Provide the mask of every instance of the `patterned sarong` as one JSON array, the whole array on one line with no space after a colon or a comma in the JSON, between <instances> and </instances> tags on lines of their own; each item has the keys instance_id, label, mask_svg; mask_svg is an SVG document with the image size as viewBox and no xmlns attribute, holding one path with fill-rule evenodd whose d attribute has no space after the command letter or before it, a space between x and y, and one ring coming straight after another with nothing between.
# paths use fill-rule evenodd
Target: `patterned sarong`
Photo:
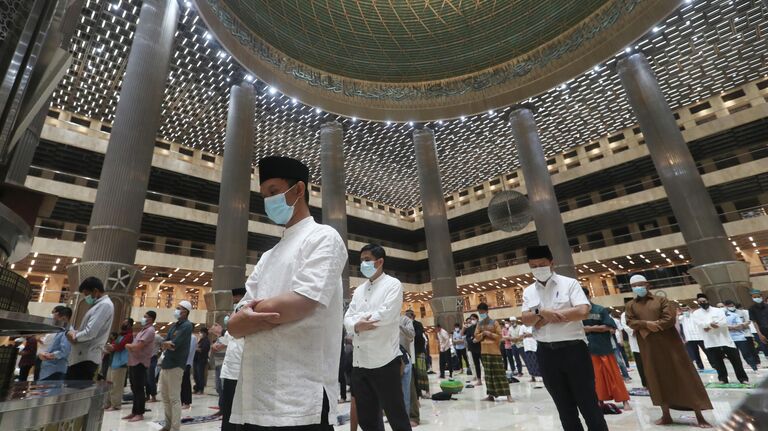
<instances>
[{"instance_id":1,"label":"patterned sarong","mask_svg":"<svg viewBox=\"0 0 768 431\"><path fill-rule=\"evenodd\" d=\"M416 356L415 366L416 380L416 386L419 391L424 391L429 392L430 390L428 376L427 372L427 368L426 353L417 353Z\"/></svg>"},{"instance_id":2,"label":"patterned sarong","mask_svg":"<svg viewBox=\"0 0 768 431\"><path fill-rule=\"evenodd\" d=\"M487 394L494 397L510 395L509 382L506 376L501 356L499 355L482 354L481 358L485 373L485 381Z\"/></svg>"}]
</instances>

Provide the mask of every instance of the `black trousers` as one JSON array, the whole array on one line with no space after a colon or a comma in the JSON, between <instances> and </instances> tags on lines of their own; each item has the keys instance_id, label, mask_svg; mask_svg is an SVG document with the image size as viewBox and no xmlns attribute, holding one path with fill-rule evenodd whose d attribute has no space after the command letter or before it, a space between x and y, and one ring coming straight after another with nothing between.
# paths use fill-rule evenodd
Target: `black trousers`
<instances>
[{"instance_id":1,"label":"black trousers","mask_svg":"<svg viewBox=\"0 0 768 431\"><path fill-rule=\"evenodd\" d=\"M96 373L98 369L98 364L90 361L85 361L70 365L67 370L66 381L93 381Z\"/></svg>"},{"instance_id":2,"label":"black trousers","mask_svg":"<svg viewBox=\"0 0 768 431\"><path fill-rule=\"evenodd\" d=\"M584 429L579 418L580 411L590 431L608 431L602 410L599 406L595 386L595 379L593 367L587 344L581 341L573 341L553 344L538 342L537 359L545 386L553 399L557 408L562 426L565 431L580 431Z\"/></svg>"},{"instance_id":3,"label":"black trousers","mask_svg":"<svg viewBox=\"0 0 768 431\"><path fill-rule=\"evenodd\" d=\"M744 359L747 363L753 370L757 370L757 366L759 363L759 359L755 348L754 341L752 337L748 337L743 341L735 341L736 347L741 353Z\"/></svg>"},{"instance_id":4,"label":"black trousers","mask_svg":"<svg viewBox=\"0 0 768 431\"><path fill-rule=\"evenodd\" d=\"M147 367L141 363L133 366L129 367L129 377L130 385L133 397L132 415L143 415L145 412L147 377Z\"/></svg>"},{"instance_id":5,"label":"black trousers","mask_svg":"<svg viewBox=\"0 0 768 431\"><path fill-rule=\"evenodd\" d=\"M352 385L356 402L358 422L363 431L381 431L381 413L383 409L393 431L411 431L410 419L404 401L400 371L402 364L402 358L398 357L380 368L370 369L355 367L352 372ZM450 350L447 355L450 361Z\"/></svg>"},{"instance_id":6,"label":"black trousers","mask_svg":"<svg viewBox=\"0 0 768 431\"><path fill-rule=\"evenodd\" d=\"M517 374L522 374L523 363L521 359L521 353L524 352L523 348L513 345L511 350L508 350L508 352L511 352L510 363L512 363L512 355L514 358L517 370ZM515 366L511 367L511 370L514 374L514 367Z\"/></svg>"},{"instance_id":7,"label":"black trousers","mask_svg":"<svg viewBox=\"0 0 768 431\"><path fill-rule=\"evenodd\" d=\"M638 373L641 379L641 381L642 387L647 388L647 384L646 377L645 378L643 363L642 358L640 352L633 352L633 357L634 357L637 368Z\"/></svg>"},{"instance_id":8,"label":"black trousers","mask_svg":"<svg viewBox=\"0 0 768 431\"><path fill-rule=\"evenodd\" d=\"M694 340L692 341L686 341L686 349L691 361L695 362L698 369L704 369L704 364L703 364L699 350L700 349L706 352L704 346L703 341L699 340Z\"/></svg>"},{"instance_id":9,"label":"black trousers","mask_svg":"<svg viewBox=\"0 0 768 431\"><path fill-rule=\"evenodd\" d=\"M192 391L190 375L191 367L190 365L186 365L184 371L180 391L180 397L182 405L191 405L192 401Z\"/></svg>"},{"instance_id":10,"label":"black trousers","mask_svg":"<svg viewBox=\"0 0 768 431\"><path fill-rule=\"evenodd\" d=\"M479 381L480 380L482 376L481 365L481 355L480 351L475 352L473 351L472 350L471 354L475 369L476 377Z\"/></svg>"},{"instance_id":11,"label":"black trousers","mask_svg":"<svg viewBox=\"0 0 768 431\"><path fill-rule=\"evenodd\" d=\"M710 361L718 374L718 379L724 383L728 383L728 373L724 361L726 356L734 369L737 378L739 382L748 382L748 377L745 372L743 366L738 350L735 348L721 346L721 347L708 348Z\"/></svg>"},{"instance_id":12,"label":"black trousers","mask_svg":"<svg viewBox=\"0 0 768 431\"><path fill-rule=\"evenodd\" d=\"M324 391L323 396L323 404L321 416L321 423L319 424L299 426L273 427L265 427L248 424L242 425L242 430L245 431L333 431L333 426L328 423L328 415L330 410L329 406L330 406L327 395Z\"/></svg>"},{"instance_id":13,"label":"black trousers","mask_svg":"<svg viewBox=\"0 0 768 431\"><path fill-rule=\"evenodd\" d=\"M452 363L451 358L451 353L449 349L447 351L439 353L440 378L444 378L446 369L449 371L449 376L452 377L453 371Z\"/></svg>"},{"instance_id":14,"label":"black trousers","mask_svg":"<svg viewBox=\"0 0 768 431\"><path fill-rule=\"evenodd\" d=\"M34 372L34 381L36 381L40 380L40 373L42 366L42 361L39 357L35 357Z\"/></svg>"},{"instance_id":15,"label":"black trousers","mask_svg":"<svg viewBox=\"0 0 768 431\"><path fill-rule=\"evenodd\" d=\"M508 356L507 351L503 342L501 343L500 344L500 348L503 364L504 370L506 371L508 367L509 360Z\"/></svg>"},{"instance_id":16,"label":"black trousers","mask_svg":"<svg viewBox=\"0 0 768 431\"><path fill-rule=\"evenodd\" d=\"M151 358L150 366L147 370L146 385L146 394L147 398L152 397L156 397L157 393L157 382L156 373L158 358L156 355Z\"/></svg>"},{"instance_id":17,"label":"black trousers","mask_svg":"<svg viewBox=\"0 0 768 431\"><path fill-rule=\"evenodd\" d=\"M235 431L239 429L240 425L232 424L229 421L231 416L232 406L238 380L222 379L222 403L221 408L222 420L221 431Z\"/></svg>"},{"instance_id":18,"label":"black trousers","mask_svg":"<svg viewBox=\"0 0 768 431\"><path fill-rule=\"evenodd\" d=\"M194 389L195 392L200 392L204 391L206 385L206 381L205 374L208 363L207 359L203 360L193 361L193 375L195 384Z\"/></svg>"},{"instance_id":19,"label":"black trousers","mask_svg":"<svg viewBox=\"0 0 768 431\"><path fill-rule=\"evenodd\" d=\"M466 348L464 349L456 349L457 355L458 365L458 367L460 370L464 368L470 369L470 365L468 357Z\"/></svg>"},{"instance_id":20,"label":"black trousers","mask_svg":"<svg viewBox=\"0 0 768 431\"><path fill-rule=\"evenodd\" d=\"M20 372L18 380L20 382L24 382L28 380L28 377L33 365L27 365L23 366L19 366Z\"/></svg>"}]
</instances>

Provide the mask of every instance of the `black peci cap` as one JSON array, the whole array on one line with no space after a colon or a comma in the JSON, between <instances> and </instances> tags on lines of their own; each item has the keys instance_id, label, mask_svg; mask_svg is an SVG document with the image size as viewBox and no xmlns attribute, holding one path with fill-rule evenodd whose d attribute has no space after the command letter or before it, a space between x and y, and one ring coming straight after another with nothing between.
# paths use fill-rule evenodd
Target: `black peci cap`
<instances>
[{"instance_id":1,"label":"black peci cap","mask_svg":"<svg viewBox=\"0 0 768 431\"><path fill-rule=\"evenodd\" d=\"M275 156L271 156L260 159L258 163L260 184L270 179L278 178L301 181L308 185L309 177L309 170L307 166L298 160L287 157Z\"/></svg>"}]
</instances>

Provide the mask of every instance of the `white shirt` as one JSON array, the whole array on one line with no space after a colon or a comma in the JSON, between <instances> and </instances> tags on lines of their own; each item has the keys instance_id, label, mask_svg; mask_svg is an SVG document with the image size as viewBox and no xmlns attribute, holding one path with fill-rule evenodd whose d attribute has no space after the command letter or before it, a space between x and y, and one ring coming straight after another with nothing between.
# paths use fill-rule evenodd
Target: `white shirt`
<instances>
[{"instance_id":1,"label":"white shirt","mask_svg":"<svg viewBox=\"0 0 768 431\"><path fill-rule=\"evenodd\" d=\"M511 325L508 329L508 336L511 338L521 338L523 334L523 325L519 324L515 325ZM523 344L523 340L518 342L512 342L512 345L520 348L524 347Z\"/></svg>"},{"instance_id":2,"label":"white shirt","mask_svg":"<svg viewBox=\"0 0 768 431\"><path fill-rule=\"evenodd\" d=\"M338 378L343 309L341 274L347 259L347 248L338 233L331 227L315 223L312 217L308 217L284 231L283 237L277 245L263 255L245 284L247 292L241 304L256 298L262 299L293 292L317 302L319 306L306 318L244 337L240 376L234 399L230 422L240 424L246 423L266 427L302 426L321 423L323 390L330 401L329 423L336 423L336 395L338 391Z\"/></svg>"},{"instance_id":3,"label":"white shirt","mask_svg":"<svg viewBox=\"0 0 768 431\"><path fill-rule=\"evenodd\" d=\"M621 323L628 335L629 339L630 348L633 353L639 353L640 351L638 342L635 334L633 329L627 324L626 319L626 312L621 313Z\"/></svg>"},{"instance_id":4,"label":"white shirt","mask_svg":"<svg viewBox=\"0 0 768 431\"><path fill-rule=\"evenodd\" d=\"M702 331L694 321L692 314L687 317L683 314L678 318L682 326L684 335L686 341L699 341L703 340Z\"/></svg>"},{"instance_id":5,"label":"white shirt","mask_svg":"<svg viewBox=\"0 0 768 431\"><path fill-rule=\"evenodd\" d=\"M191 336L191 338L188 356L187 363L188 366L192 366L194 361L194 357L196 350L198 342L197 336L193 333Z\"/></svg>"},{"instance_id":6,"label":"white shirt","mask_svg":"<svg viewBox=\"0 0 768 431\"><path fill-rule=\"evenodd\" d=\"M623 339L622 330L624 329L624 325L620 322L622 321L616 319L611 316L612 319L616 325L616 331L614 332L614 336L616 341L616 345L619 346L623 345Z\"/></svg>"},{"instance_id":7,"label":"white shirt","mask_svg":"<svg viewBox=\"0 0 768 431\"><path fill-rule=\"evenodd\" d=\"M537 349L537 342L534 337L527 337L523 339L523 347L525 352L531 351L535 352ZM533 328L522 324L521 329L521 334L533 334Z\"/></svg>"},{"instance_id":8,"label":"white shirt","mask_svg":"<svg viewBox=\"0 0 768 431\"><path fill-rule=\"evenodd\" d=\"M217 341L227 346L225 354L220 373L221 378L231 380L238 380L240 376L241 360L244 340L234 338L227 332Z\"/></svg>"},{"instance_id":9,"label":"white shirt","mask_svg":"<svg viewBox=\"0 0 768 431\"><path fill-rule=\"evenodd\" d=\"M577 280L554 273L544 286L537 281L524 289L523 296L522 312L530 311L538 307L556 310L564 309L582 305L591 305ZM538 342L555 342L573 340L586 340L584 329L581 321L572 321L564 323L550 323L539 329L533 329L533 334Z\"/></svg>"},{"instance_id":10,"label":"white shirt","mask_svg":"<svg viewBox=\"0 0 768 431\"><path fill-rule=\"evenodd\" d=\"M402 308L403 296L403 287L399 280L386 274L382 274L372 282L368 280L355 289L348 309L344 318L344 322L347 332L353 335L353 366L368 369L373 369L382 367L401 355L400 348L400 312ZM378 321L374 330L355 333L354 325L370 315L370 320Z\"/></svg>"},{"instance_id":11,"label":"white shirt","mask_svg":"<svg viewBox=\"0 0 768 431\"><path fill-rule=\"evenodd\" d=\"M452 343L452 339L450 335L444 328L439 328L441 329L437 332L437 336L439 347L439 351L444 352L450 350Z\"/></svg>"},{"instance_id":12,"label":"white shirt","mask_svg":"<svg viewBox=\"0 0 768 431\"><path fill-rule=\"evenodd\" d=\"M53 343L54 339L57 334L55 332L46 334L38 340L37 349L37 356L41 353L47 353Z\"/></svg>"},{"instance_id":13,"label":"white shirt","mask_svg":"<svg viewBox=\"0 0 768 431\"><path fill-rule=\"evenodd\" d=\"M748 337L753 337L753 333L752 329L754 325L753 324L750 320L748 310L743 309L735 311L742 317L742 318L744 322L748 322L749 323L749 327L748 327L743 330L742 331L745 337L750 338Z\"/></svg>"},{"instance_id":14,"label":"white shirt","mask_svg":"<svg viewBox=\"0 0 768 431\"><path fill-rule=\"evenodd\" d=\"M692 317L695 323L701 330L705 348L724 347L728 347L735 348L735 344L730 335L726 320L725 310L712 306L706 310L702 309L697 309L692 313ZM719 324L719 328L711 328L711 322ZM704 331L704 327L710 327L710 331Z\"/></svg>"}]
</instances>

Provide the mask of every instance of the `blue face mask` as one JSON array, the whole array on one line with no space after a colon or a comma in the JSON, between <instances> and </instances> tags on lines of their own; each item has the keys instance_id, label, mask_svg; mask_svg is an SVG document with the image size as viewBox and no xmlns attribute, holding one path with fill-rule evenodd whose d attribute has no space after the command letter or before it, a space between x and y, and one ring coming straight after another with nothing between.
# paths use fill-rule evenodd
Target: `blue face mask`
<instances>
[{"instance_id":1,"label":"blue face mask","mask_svg":"<svg viewBox=\"0 0 768 431\"><path fill-rule=\"evenodd\" d=\"M647 288L645 287L632 287L632 290L633 292L636 296L641 298L646 296L647 294Z\"/></svg>"},{"instance_id":2,"label":"blue face mask","mask_svg":"<svg viewBox=\"0 0 768 431\"><path fill-rule=\"evenodd\" d=\"M367 278L372 278L375 274L377 270L375 267L375 263L372 261L364 261L362 262L361 263L360 270L363 275Z\"/></svg>"},{"instance_id":3,"label":"blue face mask","mask_svg":"<svg viewBox=\"0 0 768 431\"><path fill-rule=\"evenodd\" d=\"M294 185L283 193L275 196L268 197L264 199L265 211L270 220L279 225L284 225L288 223L293 216L294 210L295 202L290 207L287 203L284 195L296 185Z\"/></svg>"},{"instance_id":4,"label":"blue face mask","mask_svg":"<svg viewBox=\"0 0 768 431\"><path fill-rule=\"evenodd\" d=\"M763 298L759 297L755 298L753 298L753 302L758 303L758 304L763 302Z\"/></svg>"},{"instance_id":5,"label":"blue face mask","mask_svg":"<svg viewBox=\"0 0 768 431\"><path fill-rule=\"evenodd\" d=\"M230 318L229 316L225 316L223 320L223 324L224 328L226 328L228 324L228 322Z\"/></svg>"},{"instance_id":6,"label":"blue face mask","mask_svg":"<svg viewBox=\"0 0 768 431\"><path fill-rule=\"evenodd\" d=\"M96 300L90 295L88 295L84 298L85 302L89 305L93 305L94 304Z\"/></svg>"},{"instance_id":7,"label":"blue face mask","mask_svg":"<svg viewBox=\"0 0 768 431\"><path fill-rule=\"evenodd\" d=\"M483 320L487 319L488 318L488 314L482 313L480 313L479 316L480 319Z\"/></svg>"}]
</instances>

